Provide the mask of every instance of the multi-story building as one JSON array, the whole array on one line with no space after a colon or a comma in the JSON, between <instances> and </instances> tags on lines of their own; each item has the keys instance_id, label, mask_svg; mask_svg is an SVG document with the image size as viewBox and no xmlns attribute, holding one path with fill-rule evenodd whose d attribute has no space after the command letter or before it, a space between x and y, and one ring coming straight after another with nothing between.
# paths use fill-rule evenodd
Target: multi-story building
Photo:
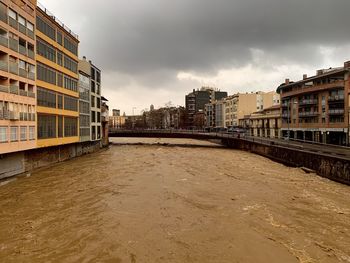
<instances>
[{"instance_id":1,"label":"multi-story building","mask_svg":"<svg viewBox=\"0 0 350 263\"><path fill-rule=\"evenodd\" d=\"M194 125L194 118L195 114L199 112L204 113L205 109L205 105L213 101L222 99L223 98L227 97L227 92L223 92L213 88L203 87L199 90L194 90L185 97L187 116L187 126L189 127L193 127Z\"/></svg>"},{"instance_id":2,"label":"multi-story building","mask_svg":"<svg viewBox=\"0 0 350 263\"><path fill-rule=\"evenodd\" d=\"M279 95L275 92L257 92L255 93L239 93L225 98L225 124L227 128L239 126L239 120L244 118L244 116L248 115L254 112L263 110L263 109L271 107L275 105L280 105L280 100Z\"/></svg>"},{"instance_id":3,"label":"multi-story building","mask_svg":"<svg viewBox=\"0 0 350 263\"><path fill-rule=\"evenodd\" d=\"M15 152L36 148L36 94L35 71L35 30L36 0L25 0L19 1L1 0L0 3L0 154Z\"/></svg>"},{"instance_id":4,"label":"multi-story building","mask_svg":"<svg viewBox=\"0 0 350 263\"><path fill-rule=\"evenodd\" d=\"M208 130L213 130L211 129L220 130L226 128L225 121L225 99L220 99L222 100L216 100L212 102L205 105L204 116L205 114L205 128Z\"/></svg>"},{"instance_id":5,"label":"multi-story building","mask_svg":"<svg viewBox=\"0 0 350 263\"><path fill-rule=\"evenodd\" d=\"M258 112L253 113L249 116L242 119L240 119L240 126L247 129L252 136L271 138L281 138L281 122L282 122L281 118L280 105L276 105ZM246 119L250 120L248 126L247 124Z\"/></svg>"},{"instance_id":6,"label":"multi-story building","mask_svg":"<svg viewBox=\"0 0 350 263\"><path fill-rule=\"evenodd\" d=\"M91 70L90 63L86 61L86 57L83 57L83 60L79 60L78 68L79 72L79 81L78 85L79 89L79 116L80 138L80 142L91 141L91 115L90 98L91 100L90 93L90 85L91 83L90 78Z\"/></svg>"},{"instance_id":7,"label":"multi-story building","mask_svg":"<svg viewBox=\"0 0 350 263\"><path fill-rule=\"evenodd\" d=\"M302 80L296 82L292 82L287 79L277 90L281 95L282 132L284 137L286 137L303 140L307 140L324 143L328 143L342 145L349 145L349 103L350 81L349 74L350 66L350 62L345 62L343 67L323 70L318 70L316 75L312 77L308 77L304 75Z\"/></svg>"},{"instance_id":8,"label":"multi-story building","mask_svg":"<svg viewBox=\"0 0 350 263\"><path fill-rule=\"evenodd\" d=\"M101 131L102 133L101 126L102 128L101 121L101 73L100 69L99 69L90 62L91 68L91 76L90 74L91 82L90 97L91 97L90 101L91 109L91 140L93 141L100 140L101 138Z\"/></svg>"},{"instance_id":9,"label":"multi-story building","mask_svg":"<svg viewBox=\"0 0 350 263\"><path fill-rule=\"evenodd\" d=\"M37 53L36 57L37 63L37 103L38 147L45 147L79 142L79 119L78 102L79 98L78 85L79 76L78 73L78 47L79 43L78 36L71 31L45 8L38 4L36 11L36 31Z\"/></svg>"}]
</instances>

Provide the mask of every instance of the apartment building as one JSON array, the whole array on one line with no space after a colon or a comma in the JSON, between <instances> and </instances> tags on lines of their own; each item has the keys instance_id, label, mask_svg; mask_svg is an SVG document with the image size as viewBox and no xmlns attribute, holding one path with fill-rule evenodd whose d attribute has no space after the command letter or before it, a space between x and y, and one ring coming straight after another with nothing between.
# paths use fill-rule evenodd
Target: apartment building
<instances>
[{"instance_id":1,"label":"apartment building","mask_svg":"<svg viewBox=\"0 0 350 263\"><path fill-rule=\"evenodd\" d=\"M309 77L305 74L302 80L295 82L291 82L288 78L277 90L281 95L282 132L283 136L296 139L341 145L349 145L349 103L350 81L349 76L350 62L345 62L343 67L318 70L315 76Z\"/></svg>"},{"instance_id":2,"label":"apartment building","mask_svg":"<svg viewBox=\"0 0 350 263\"><path fill-rule=\"evenodd\" d=\"M91 68L91 76L90 74L91 87L90 91L91 95L90 103L91 107L91 140L93 141L100 140L101 138L102 129L101 120L101 73L100 69L99 69L90 62Z\"/></svg>"},{"instance_id":3,"label":"apartment building","mask_svg":"<svg viewBox=\"0 0 350 263\"><path fill-rule=\"evenodd\" d=\"M79 60L78 68L79 74L79 80L78 84L79 90L79 112L80 142L91 141L91 113L90 100L91 98L90 93L91 85L90 87L91 82L90 77L91 72L91 68L90 64L86 59L86 57L83 57L83 60Z\"/></svg>"},{"instance_id":4,"label":"apartment building","mask_svg":"<svg viewBox=\"0 0 350 263\"><path fill-rule=\"evenodd\" d=\"M37 63L37 103L38 147L46 147L79 142L79 119L78 102L79 98L78 85L79 76L78 73L78 47L79 43L78 36L69 29L44 7L38 4L36 10L36 35L37 53L36 57Z\"/></svg>"},{"instance_id":5,"label":"apartment building","mask_svg":"<svg viewBox=\"0 0 350 263\"><path fill-rule=\"evenodd\" d=\"M225 125L227 128L239 126L239 120L244 118L247 115L249 115L254 112L263 110L272 106L280 104L280 96L275 92L257 92L253 93L239 93L225 98Z\"/></svg>"},{"instance_id":6,"label":"apartment building","mask_svg":"<svg viewBox=\"0 0 350 263\"><path fill-rule=\"evenodd\" d=\"M194 120L195 114L199 112L204 113L205 109L205 105L212 102L212 101L219 100L228 96L227 92L223 92L213 88L207 87L203 87L199 90L195 90L195 89L185 97L187 116L187 126L189 127L193 127L194 125Z\"/></svg>"},{"instance_id":7,"label":"apartment building","mask_svg":"<svg viewBox=\"0 0 350 263\"><path fill-rule=\"evenodd\" d=\"M271 138L281 138L281 126L282 122L280 109L282 108L279 104L274 106L270 107L258 112L253 113L247 117L242 120L249 120L248 127L246 121L243 125L240 119L240 126L247 129L252 136Z\"/></svg>"},{"instance_id":8,"label":"apartment building","mask_svg":"<svg viewBox=\"0 0 350 263\"><path fill-rule=\"evenodd\" d=\"M220 100L216 100L211 103L205 105L204 116L205 114L205 128L208 130L216 129L217 130L225 129L226 128L225 124L225 106L226 102L224 98Z\"/></svg>"},{"instance_id":9,"label":"apartment building","mask_svg":"<svg viewBox=\"0 0 350 263\"><path fill-rule=\"evenodd\" d=\"M0 154L22 151L35 148L36 144L36 93L35 70L35 30L36 0L30 0L14 1L6 0L1 0L0 3Z\"/></svg>"}]
</instances>

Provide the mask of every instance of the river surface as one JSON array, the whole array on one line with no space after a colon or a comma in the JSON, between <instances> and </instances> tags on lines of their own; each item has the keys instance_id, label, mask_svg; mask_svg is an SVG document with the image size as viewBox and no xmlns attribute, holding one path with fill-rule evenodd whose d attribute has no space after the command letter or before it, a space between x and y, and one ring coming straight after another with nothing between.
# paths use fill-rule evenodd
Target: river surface
<instances>
[{"instance_id":1,"label":"river surface","mask_svg":"<svg viewBox=\"0 0 350 263\"><path fill-rule=\"evenodd\" d=\"M350 187L339 184L295 168L289 168L265 158L250 153L220 148L201 147L214 145L201 142L197 147L150 145L114 145L108 150L89 155L36 171L28 177L23 177L7 183L2 181L0 188L0 262L107 262L111 263L162 262L225 262L229 263L242 262L258 262L287 263L292 262L315 263L350 262ZM163 140L160 142L194 144L194 141ZM119 143L132 142L136 140L117 139ZM159 141L147 139L147 143Z\"/></svg>"}]
</instances>

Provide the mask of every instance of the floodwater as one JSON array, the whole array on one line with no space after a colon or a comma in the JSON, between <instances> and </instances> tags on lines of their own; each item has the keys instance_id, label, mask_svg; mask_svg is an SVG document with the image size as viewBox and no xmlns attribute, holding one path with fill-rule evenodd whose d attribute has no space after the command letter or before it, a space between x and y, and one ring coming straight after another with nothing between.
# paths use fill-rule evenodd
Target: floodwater
<instances>
[{"instance_id":1,"label":"floodwater","mask_svg":"<svg viewBox=\"0 0 350 263\"><path fill-rule=\"evenodd\" d=\"M305 263L340 262L350 262L350 188L295 168L290 168L250 153L219 148L191 147L170 147L159 145L118 145L104 151L76 159L34 172L30 177L24 177L0 186L0 262L107 262L111 263L162 262L230 262L267 262L278 263L301 262ZM182 140L175 143L195 143ZM123 139L118 142L135 141Z\"/></svg>"}]
</instances>

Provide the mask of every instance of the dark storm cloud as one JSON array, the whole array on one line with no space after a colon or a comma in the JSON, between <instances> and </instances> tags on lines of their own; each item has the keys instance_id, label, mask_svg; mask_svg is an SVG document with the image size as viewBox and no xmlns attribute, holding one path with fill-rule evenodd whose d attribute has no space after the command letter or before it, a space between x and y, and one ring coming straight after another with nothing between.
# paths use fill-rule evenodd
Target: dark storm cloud
<instances>
[{"instance_id":1,"label":"dark storm cloud","mask_svg":"<svg viewBox=\"0 0 350 263\"><path fill-rule=\"evenodd\" d=\"M298 60L309 63L319 59L317 47L321 45L330 46L341 45L349 41L350 37L348 30L348 11L350 7L350 0L241 0L179 0L175 1L153 0L146 0L116 1L105 1L100 5L88 2L85 6L83 14L91 18L83 26L81 35L84 40L85 49L94 54L107 70L115 70L138 74L151 71L167 69L176 70L210 71L225 67L243 65L251 60L250 48L254 48L262 50L268 53L276 54L283 60Z\"/></svg>"}]
</instances>

